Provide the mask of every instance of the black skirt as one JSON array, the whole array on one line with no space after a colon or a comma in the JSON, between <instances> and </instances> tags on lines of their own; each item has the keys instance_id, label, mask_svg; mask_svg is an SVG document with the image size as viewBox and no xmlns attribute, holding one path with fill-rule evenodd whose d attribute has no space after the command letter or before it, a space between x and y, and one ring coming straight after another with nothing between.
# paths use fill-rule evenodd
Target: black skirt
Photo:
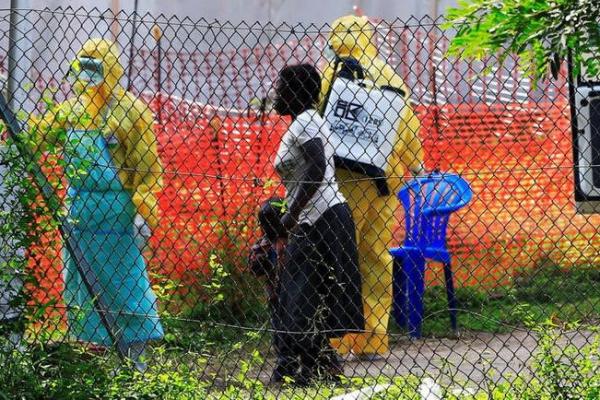
<instances>
[{"instance_id":1,"label":"black skirt","mask_svg":"<svg viewBox=\"0 0 600 400\"><path fill-rule=\"evenodd\" d=\"M301 346L307 345L304 340L312 341L317 337L340 337L347 333L364 330L364 323L360 276L354 224L349 207L346 203L336 205L327 210L312 226L305 224L299 226L290 236L282 269L279 275L277 291L277 301L273 323L284 340L290 340Z\"/></svg>"}]
</instances>

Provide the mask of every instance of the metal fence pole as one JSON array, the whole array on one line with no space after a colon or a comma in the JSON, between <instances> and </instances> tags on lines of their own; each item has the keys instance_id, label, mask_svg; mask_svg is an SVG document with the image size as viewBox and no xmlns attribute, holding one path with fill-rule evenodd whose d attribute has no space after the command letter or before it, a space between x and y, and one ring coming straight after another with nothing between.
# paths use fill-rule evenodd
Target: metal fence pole
<instances>
[{"instance_id":1,"label":"metal fence pole","mask_svg":"<svg viewBox=\"0 0 600 400\"><path fill-rule=\"evenodd\" d=\"M26 96L19 96L19 88L28 81L27 73L31 68L31 64L28 53L32 46L31 40L27 36L28 28L31 23L21 14L23 10L29 7L29 0L11 0L8 53L8 76L7 89L8 103L11 109L15 109L17 104L23 105L26 99Z\"/></svg>"},{"instance_id":2,"label":"metal fence pole","mask_svg":"<svg viewBox=\"0 0 600 400\"><path fill-rule=\"evenodd\" d=\"M162 85L161 62L162 56L161 47L161 43L162 31L158 25L154 25L151 32L153 37L156 42L156 63L157 63L155 72L157 83L156 96L158 103L157 112L158 122L162 127L162 109L161 100L162 92L161 94Z\"/></svg>"},{"instance_id":3,"label":"metal fence pole","mask_svg":"<svg viewBox=\"0 0 600 400\"><path fill-rule=\"evenodd\" d=\"M129 61L127 67L127 90L131 92L132 86L132 73L134 52L135 42L135 37L137 33L137 27L138 5L138 0L134 0L134 8L132 26L132 30L130 42Z\"/></svg>"}]
</instances>

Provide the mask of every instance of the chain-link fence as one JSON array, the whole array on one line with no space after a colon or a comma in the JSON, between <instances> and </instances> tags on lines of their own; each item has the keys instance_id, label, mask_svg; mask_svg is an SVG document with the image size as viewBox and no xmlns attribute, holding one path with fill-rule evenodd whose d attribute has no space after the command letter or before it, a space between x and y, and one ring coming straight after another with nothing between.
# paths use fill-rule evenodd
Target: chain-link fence
<instances>
[{"instance_id":1,"label":"chain-link fence","mask_svg":"<svg viewBox=\"0 0 600 400\"><path fill-rule=\"evenodd\" d=\"M576 214L572 131L566 70L557 79L535 84L521 74L514 58L498 66L493 56L481 63L446 58L451 32L440 29L441 20L373 20L349 16L325 26L194 21L183 18L68 9L0 11L0 67L7 101L0 99L4 136L0 178L2 198L0 314L3 332L1 385L8 398L407 398L421 399L480 398L509 399L600 398L599 341L596 330L600 313L599 216Z\"/></svg>"}]
</instances>

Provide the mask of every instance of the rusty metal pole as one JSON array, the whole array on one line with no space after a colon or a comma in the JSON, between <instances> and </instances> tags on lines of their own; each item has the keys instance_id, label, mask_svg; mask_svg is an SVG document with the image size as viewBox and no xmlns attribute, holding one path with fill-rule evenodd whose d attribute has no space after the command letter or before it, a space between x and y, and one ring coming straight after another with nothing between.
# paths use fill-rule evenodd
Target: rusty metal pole
<instances>
[{"instance_id":1,"label":"rusty metal pole","mask_svg":"<svg viewBox=\"0 0 600 400\"><path fill-rule=\"evenodd\" d=\"M158 122L162 127L162 107L161 100L162 95L161 91L162 87L161 66L161 61L162 57L161 50L161 42L162 32L159 26L156 24L152 27L151 33L156 43L156 68L155 75L157 83L156 91L157 111Z\"/></svg>"},{"instance_id":2,"label":"rusty metal pole","mask_svg":"<svg viewBox=\"0 0 600 400\"><path fill-rule=\"evenodd\" d=\"M430 76L432 95L432 103L431 107L432 117L432 129L434 137L438 138L439 132L439 108L437 100L437 70L436 61L434 60L435 52L437 48L437 44L438 36L436 31L437 27L436 23L439 15L438 12L439 4L439 0L430 0L430 12L433 24L430 32L428 32L430 55Z\"/></svg>"},{"instance_id":3,"label":"rusty metal pole","mask_svg":"<svg viewBox=\"0 0 600 400\"><path fill-rule=\"evenodd\" d=\"M134 0L134 8L132 26L132 30L131 37L129 45L130 46L129 51L129 58L127 68L127 90L131 92L132 86L132 74L134 53L135 43L135 39L137 32L138 3L138 0Z\"/></svg>"},{"instance_id":4,"label":"rusty metal pole","mask_svg":"<svg viewBox=\"0 0 600 400\"><path fill-rule=\"evenodd\" d=\"M117 15L119 14L120 8L119 0L112 0L111 5L111 11L113 15L113 19L111 23L111 28L110 28L113 40L116 43L119 35L120 29L119 23L117 19Z\"/></svg>"}]
</instances>

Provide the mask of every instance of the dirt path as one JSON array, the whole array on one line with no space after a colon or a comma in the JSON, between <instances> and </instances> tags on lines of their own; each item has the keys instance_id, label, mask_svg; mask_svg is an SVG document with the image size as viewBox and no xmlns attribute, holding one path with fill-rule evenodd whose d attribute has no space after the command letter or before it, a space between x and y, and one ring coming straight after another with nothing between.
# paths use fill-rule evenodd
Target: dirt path
<instances>
[{"instance_id":1,"label":"dirt path","mask_svg":"<svg viewBox=\"0 0 600 400\"><path fill-rule=\"evenodd\" d=\"M532 331L519 330L504 334L477 333L458 339L426 339L415 341L404 341L397 344L385 360L374 362L347 361L345 371L350 376L373 376L384 375L389 377L412 374L417 376L428 375L435 378L450 379L455 382L471 382L477 385L482 382L490 370L495 371L494 379L501 379L511 375L528 371L531 359L537 346L537 335ZM579 349L592 341L592 333L584 330L563 335L561 339L561 345L573 344Z\"/></svg>"},{"instance_id":2,"label":"dirt path","mask_svg":"<svg viewBox=\"0 0 600 400\"><path fill-rule=\"evenodd\" d=\"M537 337L534 332L523 330L516 330L506 334L470 333L458 339L426 339L411 341L405 338L394 346L390 354L381 361L359 361L350 357L345 362L345 372L348 377L384 376L391 377L404 375L431 376L439 382L468 383L478 387L482 383L490 370L496 371L493 379L506 379L512 375L529 371L531 359L537 346ZM565 333L560 340L561 345L573 344L579 349L592 341L592 333L585 331ZM268 381L274 359L269 359L258 374L261 380Z\"/></svg>"}]
</instances>

